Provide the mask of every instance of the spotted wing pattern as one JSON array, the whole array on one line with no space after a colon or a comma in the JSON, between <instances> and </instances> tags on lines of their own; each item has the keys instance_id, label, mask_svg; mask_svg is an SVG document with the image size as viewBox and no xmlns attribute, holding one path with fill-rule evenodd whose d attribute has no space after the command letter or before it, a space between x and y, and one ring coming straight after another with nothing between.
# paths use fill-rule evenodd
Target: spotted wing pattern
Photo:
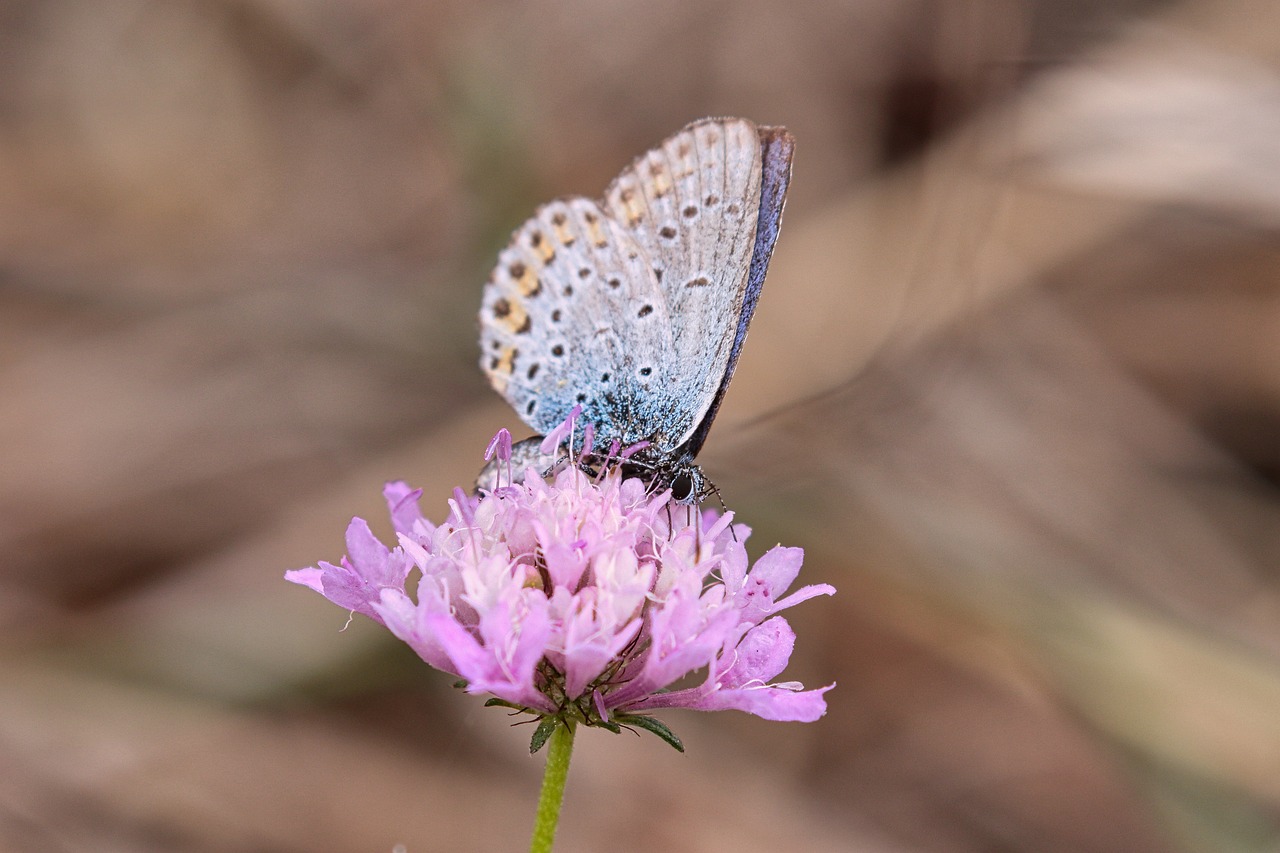
<instances>
[{"instance_id":1,"label":"spotted wing pattern","mask_svg":"<svg viewBox=\"0 0 1280 853\"><path fill-rule=\"evenodd\" d=\"M607 437L633 443L646 437L647 425L659 419L659 388L669 380L665 362L648 356L671 350L671 324L667 304L645 253L619 224L588 199L574 198L546 204L514 234L485 288L480 316L482 357L481 365L493 386L531 427L543 434L564 420L575 405L583 406L583 417ZM652 341L649 347L636 347L637 340Z\"/></svg>"},{"instance_id":2,"label":"spotted wing pattern","mask_svg":"<svg viewBox=\"0 0 1280 853\"><path fill-rule=\"evenodd\" d=\"M672 363L675 382L660 389L662 415L648 437L667 453L684 443L703 420L714 400L731 355L748 275L760 196L761 163L758 130L749 120L727 118L697 121L640 157L616 178L605 194L605 207L646 252L667 300L672 323L672 350L663 355Z\"/></svg>"},{"instance_id":3,"label":"spotted wing pattern","mask_svg":"<svg viewBox=\"0 0 1280 853\"><path fill-rule=\"evenodd\" d=\"M764 278L777 230L790 169L791 137L783 129L760 128L741 118L696 121L637 159L609 186L602 204L576 197L545 205L513 235L485 289L481 311L481 365L492 384L532 428L545 433L561 422L575 405L582 405L584 421L594 424L602 441L652 442L656 458L691 458L701 445L732 374Z\"/></svg>"},{"instance_id":4,"label":"spotted wing pattern","mask_svg":"<svg viewBox=\"0 0 1280 853\"><path fill-rule=\"evenodd\" d=\"M736 364L765 279L780 229L782 215L789 186L795 139L784 127L761 127L759 131L762 167L759 204L753 251L728 358L717 390L710 405L693 433L682 445L682 453L689 458L696 456L706 438L736 368Z\"/></svg>"}]
</instances>

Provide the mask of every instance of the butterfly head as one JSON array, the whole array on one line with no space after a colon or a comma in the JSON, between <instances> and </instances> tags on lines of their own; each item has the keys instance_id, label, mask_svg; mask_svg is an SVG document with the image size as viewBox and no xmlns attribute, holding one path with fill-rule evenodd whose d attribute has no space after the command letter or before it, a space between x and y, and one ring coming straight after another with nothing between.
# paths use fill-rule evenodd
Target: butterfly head
<instances>
[{"instance_id":1,"label":"butterfly head","mask_svg":"<svg viewBox=\"0 0 1280 853\"><path fill-rule=\"evenodd\" d=\"M692 455L686 453L664 454L655 450L649 452L641 451L625 460L622 465L623 475L638 477L646 481L653 492L670 489L672 501L684 505L696 505L709 495L718 491L695 462Z\"/></svg>"}]
</instances>

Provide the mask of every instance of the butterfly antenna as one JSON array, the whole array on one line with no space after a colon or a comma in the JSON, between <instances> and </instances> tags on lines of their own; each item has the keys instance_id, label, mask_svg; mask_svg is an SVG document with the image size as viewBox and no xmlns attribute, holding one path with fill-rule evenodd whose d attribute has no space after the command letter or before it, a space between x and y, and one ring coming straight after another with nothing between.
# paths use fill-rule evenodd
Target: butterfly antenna
<instances>
[{"instance_id":1,"label":"butterfly antenna","mask_svg":"<svg viewBox=\"0 0 1280 853\"><path fill-rule=\"evenodd\" d=\"M729 513L728 508L723 499L719 488L711 481L707 479L707 494L714 494L722 509L722 513ZM733 540L738 543L734 527L731 523L729 527Z\"/></svg>"}]
</instances>

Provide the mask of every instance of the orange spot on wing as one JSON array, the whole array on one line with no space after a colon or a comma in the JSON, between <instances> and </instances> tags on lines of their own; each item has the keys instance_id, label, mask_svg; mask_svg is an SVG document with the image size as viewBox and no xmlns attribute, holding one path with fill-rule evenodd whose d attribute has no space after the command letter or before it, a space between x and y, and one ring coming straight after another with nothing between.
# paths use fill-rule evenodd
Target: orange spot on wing
<instances>
[{"instance_id":1,"label":"orange spot on wing","mask_svg":"<svg viewBox=\"0 0 1280 853\"><path fill-rule=\"evenodd\" d=\"M528 313L519 300L513 299L506 299L506 312L500 315L495 311L495 319L511 333L518 333L525 329L526 325L529 321Z\"/></svg>"},{"instance_id":2,"label":"orange spot on wing","mask_svg":"<svg viewBox=\"0 0 1280 853\"><path fill-rule=\"evenodd\" d=\"M516 348L510 346L503 349L486 372L492 387L500 393L504 393L509 383L509 379L514 368L514 363L517 352Z\"/></svg>"},{"instance_id":3,"label":"orange spot on wing","mask_svg":"<svg viewBox=\"0 0 1280 853\"><path fill-rule=\"evenodd\" d=\"M604 231L598 220L593 217L587 221L587 231L589 239L596 247L601 248L605 247L608 242Z\"/></svg>"}]
</instances>

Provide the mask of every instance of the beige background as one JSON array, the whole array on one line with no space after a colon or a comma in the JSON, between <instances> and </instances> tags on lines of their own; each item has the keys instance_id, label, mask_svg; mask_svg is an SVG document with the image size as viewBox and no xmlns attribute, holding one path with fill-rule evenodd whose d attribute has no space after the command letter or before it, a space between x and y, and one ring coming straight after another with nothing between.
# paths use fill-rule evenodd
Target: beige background
<instances>
[{"instance_id":1,"label":"beige background","mask_svg":"<svg viewBox=\"0 0 1280 853\"><path fill-rule=\"evenodd\" d=\"M505 237L543 199L596 192L635 154L703 114L734 114L791 127L799 146L785 227L736 380L701 460L731 506L755 529L754 554L779 541L806 548L804 578L841 591L792 611L800 640L790 673L812 685L838 679L828 716L812 726L679 711L665 716L690 749L681 757L655 739L587 732L574 759L559 850L569 851L1268 851L1280 844L1280 9L1268 0L1153 2L555 2L24 1L0 9L0 850L23 851L483 851L524 848L542 764L502 713L462 694L375 628L284 582L283 570L341 556L344 524L358 513L387 533L378 491L388 477L421 484L437 517L452 487L470 482L493 430L518 423L476 369L475 318L482 283Z\"/></svg>"}]
</instances>

